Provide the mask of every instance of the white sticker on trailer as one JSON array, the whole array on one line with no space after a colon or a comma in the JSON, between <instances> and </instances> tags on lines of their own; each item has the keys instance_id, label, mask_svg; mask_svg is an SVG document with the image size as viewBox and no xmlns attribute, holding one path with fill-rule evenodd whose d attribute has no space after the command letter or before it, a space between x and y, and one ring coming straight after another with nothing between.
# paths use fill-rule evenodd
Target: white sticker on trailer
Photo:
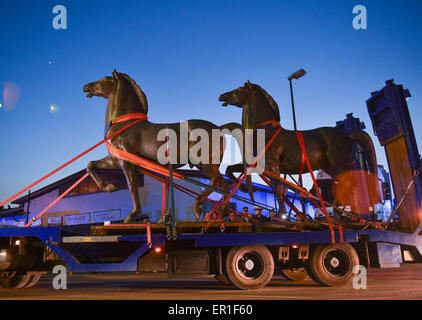
<instances>
[{"instance_id":1,"label":"white sticker on trailer","mask_svg":"<svg viewBox=\"0 0 422 320\"><path fill-rule=\"evenodd\" d=\"M90 223L90 214L81 214L79 215L69 215L65 217L65 219L66 225L70 225L85 224Z\"/></svg>"},{"instance_id":2,"label":"white sticker on trailer","mask_svg":"<svg viewBox=\"0 0 422 320\"><path fill-rule=\"evenodd\" d=\"M92 216L92 222L97 222L112 221L121 220L120 211L115 211L113 212L105 212L93 213Z\"/></svg>"},{"instance_id":3,"label":"white sticker on trailer","mask_svg":"<svg viewBox=\"0 0 422 320\"><path fill-rule=\"evenodd\" d=\"M62 222L62 217L48 217L48 225L57 224L61 224Z\"/></svg>"}]
</instances>

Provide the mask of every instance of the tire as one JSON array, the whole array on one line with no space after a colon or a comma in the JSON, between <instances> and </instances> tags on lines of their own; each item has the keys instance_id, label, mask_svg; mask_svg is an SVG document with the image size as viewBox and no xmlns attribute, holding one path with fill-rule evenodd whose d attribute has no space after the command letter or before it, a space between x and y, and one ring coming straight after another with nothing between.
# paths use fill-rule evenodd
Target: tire
<instances>
[{"instance_id":1,"label":"tire","mask_svg":"<svg viewBox=\"0 0 422 320\"><path fill-rule=\"evenodd\" d=\"M285 269L281 270L281 275L288 279L288 280L297 281L301 281L305 279L308 275L306 269L304 268L300 268L296 269Z\"/></svg>"},{"instance_id":2,"label":"tire","mask_svg":"<svg viewBox=\"0 0 422 320\"><path fill-rule=\"evenodd\" d=\"M23 272L16 271L6 274L4 273L0 278L0 285L5 288L8 289L17 289L25 287L29 282L31 279L31 274Z\"/></svg>"},{"instance_id":3,"label":"tire","mask_svg":"<svg viewBox=\"0 0 422 320\"><path fill-rule=\"evenodd\" d=\"M335 243L337 244L325 245L320 245L312 252L306 268L309 275L313 280L325 286L344 286L351 282L353 277L353 270L355 266L359 265L359 258L354 248L349 243Z\"/></svg>"},{"instance_id":4,"label":"tire","mask_svg":"<svg viewBox=\"0 0 422 320\"><path fill-rule=\"evenodd\" d=\"M263 288L271 279L274 272L274 260L269 250L264 246L245 246L241 247L233 247L229 252L226 258L226 269L227 275L232 284L241 289L245 289L249 290Z\"/></svg>"}]
</instances>

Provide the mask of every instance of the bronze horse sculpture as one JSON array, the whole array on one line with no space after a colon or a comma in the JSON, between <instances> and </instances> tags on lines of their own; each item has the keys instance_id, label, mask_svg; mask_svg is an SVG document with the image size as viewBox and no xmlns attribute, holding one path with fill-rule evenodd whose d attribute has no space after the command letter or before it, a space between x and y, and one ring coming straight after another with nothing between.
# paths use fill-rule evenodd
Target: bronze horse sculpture
<instances>
[{"instance_id":1,"label":"bronze horse sculpture","mask_svg":"<svg viewBox=\"0 0 422 320\"><path fill-rule=\"evenodd\" d=\"M340 174L350 170L355 160L357 142L362 146L368 155L369 169L373 173L377 173L377 163L373 143L368 134L362 131L351 132L350 136L335 128L329 127L321 127L316 129L301 131L303 136L307 155L309 159L312 170L321 169L328 173L335 181ZM270 95L261 87L248 81L242 87L223 94L218 99L223 102L223 106L232 105L242 108L242 125L247 129L256 129L258 124L270 121L280 123L280 118L278 105ZM283 128L265 153L265 168L278 176L282 174L299 174L302 162L302 151L295 132ZM376 175L374 174L368 189L373 193L374 203L380 202L380 194ZM277 198L282 213L284 208L281 184L272 182L271 186ZM233 172L242 172L243 165L232 165L227 168L226 174L233 179ZM265 129L266 142L270 139L278 129L278 126ZM307 173L308 169L305 165L303 173Z\"/></svg>"},{"instance_id":2,"label":"bronze horse sculpture","mask_svg":"<svg viewBox=\"0 0 422 320\"><path fill-rule=\"evenodd\" d=\"M85 85L82 90L87 93L86 97L98 96L108 99L105 121L107 137L123 128L129 122L117 123L110 126L110 122L123 115L133 113L148 114L148 103L144 92L128 75L114 71L113 75ZM133 125L112 139L110 144L115 148L122 149L135 155L157 162L158 149L166 142L157 141L157 133L165 128L172 129L179 138L180 128L180 123L153 123L145 119ZM105 185L95 169L122 169L126 178L133 202L133 209L126 218L124 223L131 223L136 221L136 216L142 213L141 204L139 198L137 173L140 167L110 154L103 159L89 162L87 170L92 178L101 190L112 192L118 189L112 184ZM219 171L220 163L214 163L211 158L207 163L192 164L188 157L187 162L173 164L174 170L187 164L196 167L211 180L210 186L221 187L227 191L229 187L228 182L224 179ZM211 138L213 129L229 129L242 128L239 124L231 123L219 126L204 120L193 119L187 121L189 133L195 129L204 129ZM197 220L202 213L201 204L212 191L206 188L195 200L194 211ZM210 147L209 158L213 156L214 151L217 155L221 162L224 150L224 141L220 141L220 150L212 150L212 143ZM177 159L181 159L180 154L189 150L195 142L189 141L183 150L180 144L177 144ZM219 137L224 140L224 136Z\"/></svg>"}]
</instances>

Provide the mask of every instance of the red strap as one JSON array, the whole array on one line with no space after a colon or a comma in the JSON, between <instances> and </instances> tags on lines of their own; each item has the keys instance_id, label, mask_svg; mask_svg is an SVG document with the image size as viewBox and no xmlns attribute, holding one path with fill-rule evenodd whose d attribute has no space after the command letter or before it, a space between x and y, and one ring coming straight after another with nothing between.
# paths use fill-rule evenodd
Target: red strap
<instances>
[{"instance_id":1,"label":"red strap","mask_svg":"<svg viewBox=\"0 0 422 320\"><path fill-rule=\"evenodd\" d=\"M147 233L147 243L150 248L151 248L152 244L151 235L151 223L149 222L148 221L146 225Z\"/></svg>"},{"instance_id":2,"label":"red strap","mask_svg":"<svg viewBox=\"0 0 422 320\"><path fill-rule=\"evenodd\" d=\"M113 124L131 120L147 120L148 118L146 114L142 113L130 113L120 116L111 122L113 123Z\"/></svg>"},{"instance_id":3,"label":"red strap","mask_svg":"<svg viewBox=\"0 0 422 320\"><path fill-rule=\"evenodd\" d=\"M302 156L301 167L300 169L298 182L300 182L302 180L302 176L305 163L306 159L305 161L305 152L302 151Z\"/></svg>"},{"instance_id":4,"label":"red strap","mask_svg":"<svg viewBox=\"0 0 422 320\"><path fill-rule=\"evenodd\" d=\"M169 170L168 168L157 163L147 159L128 152L124 150L113 147L107 140L106 146L110 153L114 156L119 158L123 160L156 172L165 176L169 176ZM173 176L178 179L183 179L183 177L180 173L174 172Z\"/></svg>"},{"instance_id":5,"label":"red strap","mask_svg":"<svg viewBox=\"0 0 422 320\"><path fill-rule=\"evenodd\" d=\"M206 214L204 218L204 221L208 221L209 220L211 216L221 203L223 201L224 197L220 197L222 198L216 203L215 204L211 211Z\"/></svg>"},{"instance_id":6,"label":"red strap","mask_svg":"<svg viewBox=\"0 0 422 320\"><path fill-rule=\"evenodd\" d=\"M89 175L89 173L85 173L85 175L83 176L77 181L72 185L49 205L42 211L30 221L25 225L25 227L29 227L30 226L37 220L49 209L65 196L79 184Z\"/></svg>"},{"instance_id":7,"label":"red strap","mask_svg":"<svg viewBox=\"0 0 422 320\"><path fill-rule=\"evenodd\" d=\"M228 203L230 199L240 186L256 165L258 161L265 153L269 146L270 146L281 131L281 125L279 128L273 136L268 142L264 149L260 153L255 161L252 165L253 166L248 167L247 172L243 176L238 182L229 195L225 200L222 205L224 207Z\"/></svg>"},{"instance_id":8,"label":"red strap","mask_svg":"<svg viewBox=\"0 0 422 320\"><path fill-rule=\"evenodd\" d=\"M344 241L343 227L341 225L337 224L336 227L338 229L340 236L340 242L343 243Z\"/></svg>"},{"instance_id":9,"label":"red strap","mask_svg":"<svg viewBox=\"0 0 422 320\"><path fill-rule=\"evenodd\" d=\"M332 243L335 243L335 237L333 227L327 211L317 183L315 178L307 156L303 137L301 132L299 131L295 131L296 134L301 148L302 149L302 153L305 157L306 162L314 184L321 204L323 209L323 212L326 217L330 230L331 233Z\"/></svg>"},{"instance_id":10,"label":"red strap","mask_svg":"<svg viewBox=\"0 0 422 320\"><path fill-rule=\"evenodd\" d=\"M7 199L0 203L0 207L7 203L36 185L67 166L83 156L99 146L103 143L107 141L107 139L111 139L136 123L147 118L145 114L141 113L135 113L133 114L129 114L124 116L131 117L136 120L130 123L121 129L111 135L107 138L101 141L72 159L67 162L33 183ZM128 120L121 120L125 119L123 115L115 120L119 122Z\"/></svg>"},{"instance_id":11,"label":"red strap","mask_svg":"<svg viewBox=\"0 0 422 320\"><path fill-rule=\"evenodd\" d=\"M257 128L265 126L270 125L274 127L279 126L281 126L280 123L274 120L269 120L271 121L267 121L256 124L255 127Z\"/></svg>"},{"instance_id":12,"label":"red strap","mask_svg":"<svg viewBox=\"0 0 422 320\"><path fill-rule=\"evenodd\" d=\"M110 153L116 157L139 166L143 167L161 174L165 176L169 177L170 173L168 168L148 159L141 157L121 149L111 146L110 141L106 141L106 146ZM142 113L133 113L131 114L126 114L114 120L112 124L134 119L138 119L137 121L143 120L147 119L146 115ZM173 176L178 179L183 179L183 175L182 175L174 171ZM168 143L168 138L166 135L167 147L167 152L169 152ZM166 133L168 136L167 128L166 124Z\"/></svg>"}]
</instances>

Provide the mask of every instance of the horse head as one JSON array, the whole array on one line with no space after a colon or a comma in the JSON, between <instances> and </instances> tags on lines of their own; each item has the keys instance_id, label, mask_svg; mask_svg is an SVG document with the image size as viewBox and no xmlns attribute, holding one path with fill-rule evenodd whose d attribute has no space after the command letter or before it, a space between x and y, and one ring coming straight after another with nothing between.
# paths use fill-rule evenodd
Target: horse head
<instances>
[{"instance_id":1,"label":"horse head","mask_svg":"<svg viewBox=\"0 0 422 320\"><path fill-rule=\"evenodd\" d=\"M223 102L222 106L232 105L243 108L242 123L246 128L253 128L255 123L271 120L280 121L279 109L277 104L269 94L262 88L259 85L251 83L248 80L243 86L220 95L219 100Z\"/></svg>"},{"instance_id":2,"label":"horse head","mask_svg":"<svg viewBox=\"0 0 422 320\"><path fill-rule=\"evenodd\" d=\"M125 112L127 113L132 112L142 112L146 114L148 113L148 102L144 93L134 80L124 73L120 73L114 70L111 77L107 76L95 82L88 83L83 87L83 91L87 93L87 97L97 96L109 99L109 105L111 100L112 109L118 113Z\"/></svg>"},{"instance_id":3,"label":"horse head","mask_svg":"<svg viewBox=\"0 0 422 320\"><path fill-rule=\"evenodd\" d=\"M97 96L109 99L111 95L115 92L119 79L118 73L117 73L115 69L113 72L113 76L107 76L95 82L93 82L86 84L83 88L83 92L88 92L86 96L90 98L93 96Z\"/></svg>"},{"instance_id":4,"label":"horse head","mask_svg":"<svg viewBox=\"0 0 422 320\"><path fill-rule=\"evenodd\" d=\"M246 82L244 86L228 92L224 93L220 95L219 100L223 102L222 106L233 105L238 107L242 107L250 103L252 94L252 87L250 81Z\"/></svg>"}]
</instances>

